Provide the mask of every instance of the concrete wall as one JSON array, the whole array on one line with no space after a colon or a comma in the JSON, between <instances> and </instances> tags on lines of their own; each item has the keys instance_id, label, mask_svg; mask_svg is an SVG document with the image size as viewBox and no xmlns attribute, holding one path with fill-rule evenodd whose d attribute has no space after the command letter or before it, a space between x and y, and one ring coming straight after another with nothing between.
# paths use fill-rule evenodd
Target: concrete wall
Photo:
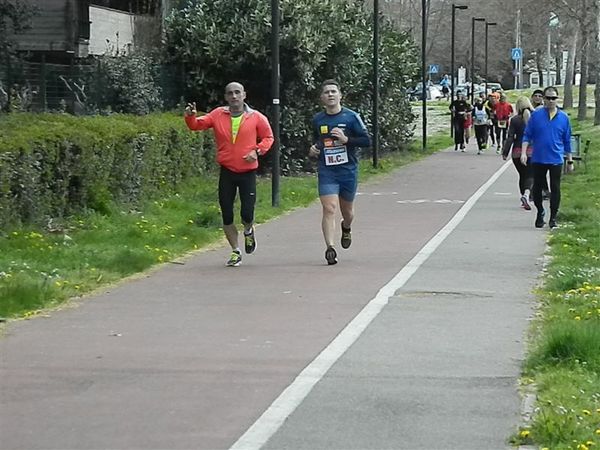
<instances>
[{"instance_id":1,"label":"concrete wall","mask_svg":"<svg viewBox=\"0 0 600 450\"><path fill-rule=\"evenodd\" d=\"M108 54L116 55L117 51L121 54L127 54L133 49L134 37L134 15L129 13L114 10L97 6L90 6L89 13L91 25L90 26L90 32L89 53L97 55Z\"/></svg>"}]
</instances>

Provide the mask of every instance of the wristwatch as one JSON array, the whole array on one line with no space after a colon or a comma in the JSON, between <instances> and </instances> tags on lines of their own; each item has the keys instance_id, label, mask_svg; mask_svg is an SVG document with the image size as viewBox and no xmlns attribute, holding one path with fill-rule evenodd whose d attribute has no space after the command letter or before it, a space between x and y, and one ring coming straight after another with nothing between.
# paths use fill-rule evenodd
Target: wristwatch
<instances>
[{"instance_id":1,"label":"wristwatch","mask_svg":"<svg viewBox=\"0 0 600 450\"><path fill-rule=\"evenodd\" d=\"M568 161L567 162L568 165L572 165L575 163L571 160L570 160Z\"/></svg>"}]
</instances>

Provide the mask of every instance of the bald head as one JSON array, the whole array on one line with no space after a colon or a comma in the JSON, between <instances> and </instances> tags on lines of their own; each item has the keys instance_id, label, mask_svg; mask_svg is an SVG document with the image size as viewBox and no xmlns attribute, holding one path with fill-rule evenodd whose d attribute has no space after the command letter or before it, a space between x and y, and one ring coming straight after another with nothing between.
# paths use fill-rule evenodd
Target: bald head
<instances>
[{"instance_id":1,"label":"bald head","mask_svg":"<svg viewBox=\"0 0 600 450\"><path fill-rule=\"evenodd\" d=\"M242 84L237 82L231 82L225 86L225 99L229 106L230 111L233 113L242 113L244 106L244 102L246 98L246 94L244 88Z\"/></svg>"},{"instance_id":2,"label":"bald head","mask_svg":"<svg viewBox=\"0 0 600 450\"><path fill-rule=\"evenodd\" d=\"M225 93L227 96L227 93L233 90L238 90L242 92L245 92L244 87L241 83L237 82L231 82L225 86Z\"/></svg>"}]
</instances>

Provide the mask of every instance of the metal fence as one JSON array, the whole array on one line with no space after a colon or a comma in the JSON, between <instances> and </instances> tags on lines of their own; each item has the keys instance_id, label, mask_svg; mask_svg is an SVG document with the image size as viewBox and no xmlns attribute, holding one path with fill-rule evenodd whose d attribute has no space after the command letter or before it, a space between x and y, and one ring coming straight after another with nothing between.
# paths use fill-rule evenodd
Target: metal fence
<instances>
[{"instance_id":1,"label":"metal fence","mask_svg":"<svg viewBox=\"0 0 600 450\"><path fill-rule=\"evenodd\" d=\"M60 64L44 62L15 61L11 64L0 65L0 100L3 104L5 110L40 112L66 112L78 114L83 113L82 108L84 97L91 91L90 81L95 70L97 62L91 59L81 61L76 64ZM158 75L155 81L161 93L162 102L165 109L172 109L185 94L185 87L181 80L181 71L179 67L170 65L161 65L158 70Z\"/></svg>"}]
</instances>

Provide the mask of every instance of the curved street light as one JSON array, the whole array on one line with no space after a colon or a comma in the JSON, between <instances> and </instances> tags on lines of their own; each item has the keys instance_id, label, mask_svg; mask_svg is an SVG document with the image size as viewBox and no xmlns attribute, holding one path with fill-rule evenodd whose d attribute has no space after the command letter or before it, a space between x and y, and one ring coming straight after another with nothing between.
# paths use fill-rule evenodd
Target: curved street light
<instances>
[{"instance_id":1,"label":"curved street light","mask_svg":"<svg viewBox=\"0 0 600 450\"><path fill-rule=\"evenodd\" d=\"M450 102L454 101L455 70L455 18L456 20L455 11L458 10L465 10L469 7L465 5L458 5L452 4L452 10L451 33L451 81L450 90L451 94L450 98ZM454 127L453 122L454 124L454 115L455 114L451 113L451 136L453 135Z\"/></svg>"},{"instance_id":2,"label":"curved street light","mask_svg":"<svg viewBox=\"0 0 600 450\"><path fill-rule=\"evenodd\" d=\"M479 21L484 22L487 20L484 18L480 18L472 17L471 41L471 69L470 78L471 82L470 91L471 104L475 103L474 102L474 86L475 82L474 73L474 60L475 42L474 38L475 28L475 22Z\"/></svg>"},{"instance_id":3,"label":"curved street light","mask_svg":"<svg viewBox=\"0 0 600 450\"><path fill-rule=\"evenodd\" d=\"M488 81L488 28L491 26L495 26L498 24L495 22L486 22L485 27L485 64L484 68L485 74L485 94L487 97Z\"/></svg>"}]
</instances>

